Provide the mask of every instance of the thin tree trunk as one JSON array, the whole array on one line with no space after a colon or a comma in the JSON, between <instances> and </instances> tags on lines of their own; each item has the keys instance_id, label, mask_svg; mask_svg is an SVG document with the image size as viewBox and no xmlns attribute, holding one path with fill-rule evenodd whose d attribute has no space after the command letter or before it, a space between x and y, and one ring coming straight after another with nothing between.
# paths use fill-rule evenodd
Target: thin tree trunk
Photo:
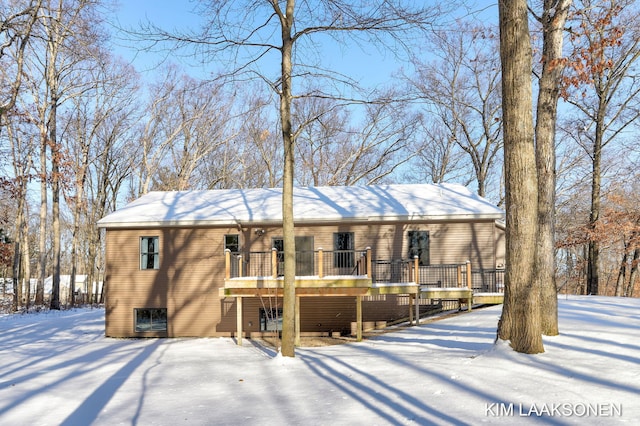
<instances>
[{"instance_id":1,"label":"thin tree trunk","mask_svg":"<svg viewBox=\"0 0 640 426\"><path fill-rule=\"evenodd\" d=\"M595 229L596 224L599 219L601 207L601 162L604 133L604 125L606 105L606 101L601 98L598 110L598 117L596 123L595 136L592 163L592 175L591 208L589 222L591 229ZM599 270L600 246L597 240L593 239L589 241L589 252L587 272L587 278L586 295L598 295L599 289Z\"/></svg>"},{"instance_id":2,"label":"thin tree trunk","mask_svg":"<svg viewBox=\"0 0 640 426\"><path fill-rule=\"evenodd\" d=\"M77 269L77 250L79 237L78 237L80 225L80 217L84 204L84 187L86 180L86 172L88 164L88 157L89 143L86 142L82 144L82 155L81 162L76 180L76 200L74 208L73 227L71 249L71 262L70 285L70 305L74 307L75 301L75 285Z\"/></svg>"},{"instance_id":3,"label":"thin tree trunk","mask_svg":"<svg viewBox=\"0 0 640 426\"><path fill-rule=\"evenodd\" d=\"M46 277L46 267L47 255L46 251L47 221L47 211L48 207L47 194L47 163L46 159L47 143L47 138L45 130L41 128L40 161L40 167L41 171L40 182L40 197L39 228L39 244L38 279L36 291L36 305L44 305L44 284ZM44 120L41 120L41 126L44 126Z\"/></svg>"},{"instance_id":4,"label":"thin tree trunk","mask_svg":"<svg viewBox=\"0 0 640 426\"><path fill-rule=\"evenodd\" d=\"M626 289L624 289L623 296L628 297L633 297L633 292L638 273L638 268L640 261L640 248L636 248L634 251L628 283Z\"/></svg>"},{"instance_id":5,"label":"thin tree trunk","mask_svg":"<svg viewBox=\"0 0 640 426\"><path fill-rule=\"evenodd\" d=\"M624 291L626 280L626 272L629 254L627 252L625 246L625 251L623 254L616 282L615 292L615 296L620 297L622 296Z\"/></svg>"},{"instance_id":6,"label":"thin tree trunk","mask_svg":"<svg viewBox=\"0 0 640 426\"><path fill-rule=\"evenodd\" d=\"M571 0L544 0L542 19L543 35L543 68L539 83L539 87L536 120L536 164L538 180L538 234L535 261L535 274L536 284L540 289L541 325L543 333L547 335L558 335L556 268L555 261L555 201L556 171L555 137L560 80L562 76L563 67L561 63L564 27Z\"/></svg>"},{"instance_id":7,"label":"thin tree trunk","mask_svg":"<svg viewBox=\"0 0 640 426\"><path fill-rule=\"evenodd\" d=\"M51 169L52 207L53 252L52 273L52 290L50 308L56 310L60 310L60 280L61 242L60 219L60 171L59 167L61 154L59 150L56 131L57 109L57 95L52 97L49 126L49 136L51 147L51 161L52 165Z\"/></svg>"},{"instance_id":8,"label":"thin tree trunk","mask_svg":"<svg viewBox=\"0 0 640 426\"><path fill-rule=\"evenodd\" d=\"M14 244L13 276L13 293L12 312L17 312L22 304L22 283L20 278L21 274L21 250L19 241L15 241Z\"/></svg>"},{"instance_id":9,"label":"thin tree trunk","mask_svg":"<svg viewBox=\"0 0 640 426\"><path fill-rule=\"evenodd\" d=\"M498 338L509 341L516 352L531 353L543 352L539 302L540 290L534 283L534 256L536 251L538 190L535 159L531 75L532 63L530 38L528 26L528 10L526 0L499 1L500 47L502 70L502 78L506 197L506 262L508 266L505 276L506 285L504 306L498 327Z\"/></svg>"},{"instance_id":10,"label":"thin tree trunk","mask_svg":"<svg viewBox=\"0 0 640 426\"><path fill-rule=\"evenodd\" d=\"M24 281L26 282L25 307L28 310L31 304L31 266L30 264L31 260L29 250L29 229L28 222L24 218L25 214L23 214L22 222L21 235L21 255L23 262L23 273Z\"/></svg>"},{"instance_id":11,"label":"thin tree trunk","mask_svg":"<svg viewBox=\"0 0 640 426\"><path fill-rule=\"evenodd\" d=\"M294 10L294 0L287 0L285 14L279 13L282 29L282 61L281 65L282 81L282 87L280 95L280 112L284 151L283 193L282 198L284 257L283 327L282 334L282 356L295 357L295 310L296 306L295 283L295 242L293 208L294 141L291 119L292 83L291 75L292 69L292 54L293 40L291 36Z\"/></svg>"}]
</instances>

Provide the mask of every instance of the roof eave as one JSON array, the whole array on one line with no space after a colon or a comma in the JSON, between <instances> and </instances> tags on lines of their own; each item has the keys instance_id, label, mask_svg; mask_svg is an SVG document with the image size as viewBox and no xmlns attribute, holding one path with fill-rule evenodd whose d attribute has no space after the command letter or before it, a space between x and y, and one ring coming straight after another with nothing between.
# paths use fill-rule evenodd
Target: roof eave
<instances>
[{"instance_id":1,"label":"roof eave","mask_svg":"<svg viewBox=\"0 0 640 426\"><path fill-rule=\"evenodd\" d=\"M252 225L253 226L282 226L282 220L267 219L267 220L250 220L245 221L239 220L178 220L156 221L136 221L128 222L112 221L98 222L97 226L104 229L143 228L197 227L222 227L226 226L233 227ZM371 216L363 218L355 218L341 217L329 218L325 217L321 218L307 218L299 220L295 220L295 225L306 224L333 223L342 221L353 222L398 222L431 221L437 222L448 221L496 220L501 220L505 216L495 213L486 213L482 214L455 214L433 215L404 215L382 216Z\"/></svg>"}]
</instances>

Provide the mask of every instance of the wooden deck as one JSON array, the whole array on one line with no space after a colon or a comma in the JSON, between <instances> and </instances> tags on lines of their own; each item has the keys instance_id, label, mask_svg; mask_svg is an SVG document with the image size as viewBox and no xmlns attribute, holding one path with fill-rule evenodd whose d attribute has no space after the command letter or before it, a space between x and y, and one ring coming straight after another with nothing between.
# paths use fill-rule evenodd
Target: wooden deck
<instances>
[{"instance_id":1,"label":"wooden deck","mask_svg":"<svg viewBox=\"0 0 640 426\"><path fill-rule=\"evenodd\" d=\"M356 302L357 340L362 340L362 298L366 296L389 295L409 295L408 317L411 324L419 325L420 300L457 300L470 311L474 304L503 304L503 293L474 292L470 286L472 282L470 262L457 267L456 277L457 287L447 286L422 285L418 283L420 277L418 259L405 263L405 270L395 274L406 282L378 282L372 275L372 266L370 258L370 249L368 249L360 268L365 274L324 276L321 266L316 276L296 276L295 281L296 303L296 342L299 342L300 326L299 309L301 297L354 296ZM231 262L230 253L226 252L226 274L223 288L220 288L220 296L237 298L237 328L238 344L241 344L242 328L242 300L247 297L274 296L283 297L284 278L277 275L277 262L274 251L270 259L272 276L231 276ZM241 264L238 264L237 271L242 271Z\"/></svg>"}]
</instances>

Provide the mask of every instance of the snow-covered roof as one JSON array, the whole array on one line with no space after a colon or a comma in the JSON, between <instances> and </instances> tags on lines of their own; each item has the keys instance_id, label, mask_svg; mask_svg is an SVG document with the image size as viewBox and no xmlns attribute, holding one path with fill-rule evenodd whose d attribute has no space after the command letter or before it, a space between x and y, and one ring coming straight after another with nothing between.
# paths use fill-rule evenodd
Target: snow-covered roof
<instances>
[{"instance_id":1,"label":"snow-covered roof","mask_svg":"<svg viewBox=\"0 0 640 426\"><path fill-rule=\"evenodd\" d=\"M401 185L311 187L294 189L294 216L296 224L344 221L444 220L467 220L480 219L497 220L503 218L504 212L485 199L476 195L463 186L455 184L399 184ZM277 188L263 189L243 189L151 192L101 219L97 226L106 228L123 227L201 226L213 225L265 224L277 224L282 222L282 188Z\"/></svg>"}]
</instances>

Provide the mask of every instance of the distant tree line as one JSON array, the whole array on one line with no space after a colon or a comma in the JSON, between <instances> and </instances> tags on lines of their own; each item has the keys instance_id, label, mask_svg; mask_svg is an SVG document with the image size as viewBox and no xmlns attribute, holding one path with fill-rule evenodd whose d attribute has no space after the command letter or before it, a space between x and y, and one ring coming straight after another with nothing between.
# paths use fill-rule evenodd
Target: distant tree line
<instances>
[{"instance_id":1,"label":"distant tree line","mask_svg":"<svg viewBox=\"0 0 640 426\"><path fill-rule=\"evenodd\" d=\"M54 309L75 300L60 300L60 275L75 275L87 275L86 283L101 282L104 270L102 236L95 225L101 217L150 190L281 187L285 182L280 95L282 82L276 76L249 68L231 69L207 79L197 78L175 62L163 65L150 82L113 52L114 27L107 22L109 3L97 0L0 0L0 180L1 276L18 280L12 310L47 303ZM387 182L460 182L501 206L505 207L504 136L498 26L477 18L489 12L441 10L429 18L432 25L402 34L409 49L395 52L399 70L385 87L371 88L323 68L322 61L309 54L294 78L297 94L291 98L291 120L295 133L293 184L306 186L371 184ZM640 22L636 3L629 0L573 1L563 28L564 50L553 64L562 68L554 147L553 245L557 291L572 293L637 296L640 255L640 225L636 183L638 175L638 67ZM533 47L532 78L537 85L542 79L544 18L533 4L529 13ZM118 35L152 43L161 31L151 25ZM226 2L201 2L195 5L217 17L210 6ZM89 284L86 300L96 303L101 299ZM52 295L44 295L44 280L53 277ZM194 55L203 50L175 43L171 49L192 49ZM403 44L390 38L382 50ZM325 18L333 12L328 1ZM265 50L274 41L264 39ZM337 37L334 42L343 43L348 39Z\"/></svg>"}]
</instances>

